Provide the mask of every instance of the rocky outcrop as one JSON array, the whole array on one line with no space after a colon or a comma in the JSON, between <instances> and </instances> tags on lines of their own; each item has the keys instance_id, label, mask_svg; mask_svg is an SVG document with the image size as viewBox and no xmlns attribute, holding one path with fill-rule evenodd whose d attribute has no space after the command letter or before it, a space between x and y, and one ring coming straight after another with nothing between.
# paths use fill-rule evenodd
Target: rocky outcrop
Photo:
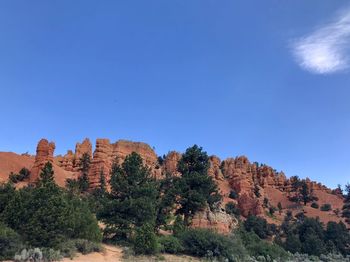
<instances>
[{"instance_id":1,"label":"rocky outcrop","mask_svg":"<svg viewBox=\"0 0 350 262\"><path fill-rule=\"evenodd\" d=\"M175 151L170 151L166 156L164 160L163 167L165 173L171 174L177 176L181 175L177 172L177 166L178 162L181 158L181 154Z\"/></svg>"},{"instance_id":2,"label":"rocky outcrop","mask_svg":"<svg viewBox=\"0 0 350 262\"><path fill-rule=\"evenodd\" d=\"M340 221L341 217L311 208L309 204L303 207L289 200L293 194L291 180L286 178L284 172L278 172L271 167L255 162L251 163L245 155L221 161L217 156L210 156L208 173L216 182L223 199L221 206L221 211L228 202L234 202L240 210L243 217L247 217L249 214L263 216L274 223L282 221L286 211L300 212L301 208L307 211L307 215L320 217L321 221L335 220ZM112 143L107 139L97 139L93 154L91 142L87 139L76 145L74 152L69 150L66 155L54 157L55 144L43 138L38 144L35 158L28 156L22 156L11 164L7 159L16 158L8 154L4 155L6 161L0 164L3 168L10 171L19 169L18 159L26 159L27 164L22 166L30 166L32 175L29 180L36 181L42 168L48 161L53 163L56 181L63 186L66 178L77 178L80 174L80 159L84 153L91 155L91 163L89 173L89 177L92 187L96 187L99 183L100 173L104 173L108 182L113 163L121 164L130 153L135 152L142 157L144 164L148 166L153 176L159 179L166 174L178 176L182 175L177 170L177 165L181 157L180 153L173 151L169 152L163 160L159 160L153 149L148 144L123 140ZM227 214L222 211L216 213L206 210L194 215L193 226L212 228L223 233L228 232L232 227L232 222ZM333 210L341 210L343 203L341 192L331 190L322 184L306 179L306 183L313 191L318 200L319 205L327 203L331 204ZM274 218L268 215L269 207L276 207L280 203L283 208ZM265 197L268 201L268 207L263 205ZM230 196L232 191L235 191L235 197Z\"/></svg>"},{"instance_id":3,"label":"rocky outcrop","mask_svg":"<svg viewBox=\"0 0 350 262\"><path fill-rule=\"evenodd\" d=\"M258 199L246 193L244 193L238 197L238 206L241 211L241 215L245 217L249 216L250 215L258 215L262 213L261 210L261 206Z\"/></svg>"},{"instance_id":4,"label":"rocky outcrop","mask_svg":"<svg viewBox=\"0 0 350 262\"><path fill-rule=\"evenodd\" d=\"M124 160L126 156L134 152L138 153L142 158L144 162L150 169L154 177L161 177L161 171L158 167L158 161L157 156L153 149L148 145L144 143L138 142L133 142L124 140L120 140L115 143L110 143L109 139L96 139L96 147L94 152L90 170L89 175L91 186L94 187L98 184L101 171L103 172L108 180L110 176L110 173L113 163L121 164Z\"/></svg>"},{"instance_id":5,"label":"rocky outcrop","mask_svg":"<svg viewBox=\"0 0 350 262\"><path fill-rule=\"evenodd\" d=\"M72 150L68 150L66 154L67 155L61 156L56 157L56 163L65 170L74 172L78 172L80 168L80 159L82 158L83 154L88 154L91 158L92 156L92 146L90 141L87 137L81 144L77 143L75 148L75 152L74 154Z\"/></svg>"},{"instance_id":6,"label":"rocky outcrop","mask_svg":"<svg viewBox=\"0 0 350 262\"><path fill-rule=\"evenodd\" d=\"M45 139L41 139L38 144L37 146L35 160L34 164L31 170L31 175L30 179L32 182L36 181L39 176L39 174L44 165L48 162L54 163L53 162L53 156L55 148L55 146L54 142L49 142L49 141Z\"/></svg>"},{"instance_id":7,"label":"rocky outcrop","mask_svg":"<svg viewBox=\"0 0 350 262\"><path fill-rule=\"evenodd\" d=\"M192 220L192 227L197 228L206 228L211 229L223 234L228 234L234 229L238 226L238 222L236 218L233 217L222 211L219 211L213 212L207 209L208 210L201 211L196 213Z\"/></svg>"}]
</instances>

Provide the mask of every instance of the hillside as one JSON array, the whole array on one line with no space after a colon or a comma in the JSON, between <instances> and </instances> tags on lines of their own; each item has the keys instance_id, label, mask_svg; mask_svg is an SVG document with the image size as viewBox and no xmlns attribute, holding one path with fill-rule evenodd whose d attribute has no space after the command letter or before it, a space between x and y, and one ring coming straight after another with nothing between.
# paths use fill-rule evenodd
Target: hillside
<instances>
[{"instance_id":1,"label":"hillside","mask_svg":"<svg viewBox=\"0 0 350 262\"><path fill-rule=\"evenodd\" d=\"M263 217L270 223L280 224L289 209L294 215L301 212L310 217L319 217L322 222L335 221L341 221L340 211L343 205L343 196L319 183L306 179L307 184L317 198L317 203L320 207L325 204L331 204L331 210L323 211L311 207L311 201L305 205L295 203L290 200L293 195L292 182L283 172L278 172L269 166L251 162L243 156L221 160L215 156L211 156L209 173L217 183L223 196L222 211L214 214L207 210L197 214L193 220L193 225L198 227L213 228L223 233L227 233L237 224L223 212L226 203L233 202L237 204L244 218L251 214ZM63 187L67 178L77 178L80 174L79 168L81 156L86 153L92 157L89 178L92 187L98 186L98 178L101 171L108 176L112 166L113 161L122 162L129 153L136 152L141 156L144 162L151 170L154 177L161 178L167 173L178 175L176 168L177 162L181 158L181 153L173 151L169 152L164 158L159 158L151 147L144 143L121 140L111 144L108 139L97 139L94 152L92 152L92 145L89 139L85 139L82 143L77 143L75 151L69 150L65 156L54 156L55 144L43 138L38 144L35 156L23 155L7 152L0 152L0 181L6 181L10 172L18 172L21 168L25 167L31 170L30 182L36 180L43 165L48 161L53 163L56 182ZM230 192L235 192L236 197L230 197ZM271 215L270 209L276 210ZM281 209L277 210L279 204Z\"/></svg>"}]
</instances>

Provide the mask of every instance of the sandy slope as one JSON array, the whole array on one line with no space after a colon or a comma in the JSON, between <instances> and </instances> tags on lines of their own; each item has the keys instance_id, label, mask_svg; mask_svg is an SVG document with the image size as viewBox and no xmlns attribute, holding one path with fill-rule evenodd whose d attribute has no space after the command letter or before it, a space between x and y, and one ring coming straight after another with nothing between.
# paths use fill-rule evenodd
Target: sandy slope
<instances>
[{"instance_id":1,"label":"sandy slope","mask_svg":"<svg viewBox=\"0 0 350 262\"><path fill-rule=\"evenodd\" d=\"M34 156L26 155L19 155L15 153L9 152L0 152L0 181L7 181L10 172L17 172L24 167L31 169L34 163L35 158Z\"/></svg>"}]
</instances>

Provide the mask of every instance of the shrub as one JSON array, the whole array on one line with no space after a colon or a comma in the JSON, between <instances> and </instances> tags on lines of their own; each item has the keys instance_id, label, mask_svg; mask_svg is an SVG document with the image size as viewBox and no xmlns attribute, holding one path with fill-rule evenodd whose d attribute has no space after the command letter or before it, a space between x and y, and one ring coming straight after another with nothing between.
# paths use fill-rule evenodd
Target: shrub
<instances>
[{"instance_id":1,"label":"shrub","mask_svg":"<svg viewBox=\"0 0 350 262\"><path fill-rule=\"evenodd\" d=\"M94 241L101 241L102 236L95 217L90 211L86 203L79 198L69 194L55 184L51 162L45 165L36 187L25 187L15 192L13 197L6 206L2 214L2 219L12 228L18 232L29 245L52 248L56 249L59 244L68 239L82 238Z\"/></svg>"},{"instance_id":2,"label":"shrub","mask_svg":"<svg viewBox=\"0 0 350 262\"><path fill-rule=\"evenodd\" d=\"M42 254L45 262L48 261L46 262L58 261L62 259L64 257L60 254L62 253L58 250L56 250L49 248L50 249L45 248L43 249L42 250Z\"/></svg>"},{"instance_id":3,"label":"shrub","mask_svg":"<svg viewBox=\"0 0 350 262\"><path fill-rule=\"evenodd\" d=\"M267 222L265 219L255 216L250 215L244 223L244 226L247 231L252 231L256 233L260 238L265 239L269 234L269 230Z\"/></svg>"},{"instance_id":4,"label":"shrub","mask_svg":"<svg viewBox=\"0 0 350 262\"><path fill-rule=\"evenodd\" d=\"M216 258L220 260L234 261L234 254L235 252L234 247L235 243L228 237L221 235L209 230L205 229L189 229L181 233L179 237L183 244L185 254L201 257L208 257L208 254L212 258Z\"/></svg>"},{"instance_id":5,"label":"shrub","mask_svg":"<svg viewBox=\"0 0 350 262\"><path fill-rule=\"evenodd\" d=\"M29 261L34 262L41 262L43 259L43 255L42 251L38 248L33 248L35 249L23 249L20 253L16 254L14 258L15 262L25 262Z\"/></svg>"},{"instance_id":6,"label":"shrub","mask_svg":"<svg viewBox=\"0 0 350 262\"><path fill-rule=\"evenodd\" d=\"M247 250L250 255L256 257L256 258L261 257L258 261L274 261L274 259L288 258L288 253L281 247L275 244L271 244L264 240L262 240L253 232L247 232L243 231L242 233L241 231L241 236Z\"/></svg>"},{"instance_id":7,"label":"shrub","mask_svg":"<svg viewBox=\"0 0 350 262\"><path fill-rule=\"evenodd\" d=\"M180 240L177 238L173 236L169 235L170 236L161 236L158 241L161 246L161 252L165 253L174 254L178 254L184 251L184 249Z\"/></svg>"},{"instance_id":8,"label":"shrub","mask_svg":"<svg viewBox=\"0 0 350 262\"><path fill-rule=\"evenodd\" d=\"M235 192L237 191L231 190L229 196L229 198L233 199L237 199L238 198L238 194Z\"/></svg>"},{"instance_id":9,"label":"shrub","mask_svg":"<svg viewBox=\"0 0 350 262\"><path fill-rule=\"evenodd\" d=\"M13 230L0 223L0 260L11 259L12 259L16 252L22 248L22 245L21 240L18 234Z\"/></svg>"},{"instance_id":10,"label":"shrub","mask_svg":"<svg viewBox=\"0 0 350 262\"><path fill-rule=\"evenodd\" d=\"M134 236L133 243L133 248L136 255L144 254L148 255L157 253L159 251L159 247L156 236L154 232L154 230L153 226L149 224L146 224L136 229L135 238Z\"/></svg>"},{"instance_id":11,"label":"shrub","mask_svg":"<svg viewBox=\"0 0 350 262\"><path fill-rule=\"evenodd\" d=\"M228 214L236 216L240 216L240 210L236 205L236 204L232 202L228 202L225 206L225 210Z\"/></svg>"},{"instance_id":12,"label":"shrub","mask_svg":"<svg viewBox=\"0 0 350 262\"><path fill-rule=\"evenodd\" d=\"M30 174L30 171L26 168L22 168L19 172L18 174L11 172L9 176L9 180L14 183L16 183L22 181L23 181L29 178Z\"/></svg>"},{"instance_id":13,"label":"shrub","mask_svg":"<svg viewBox=\"0 0 350 262\"><path fill-rule=\"evenodd\" d=\"M78 239L74 240L74 242L75 246L77 250L77 251L83 254L86 254L94 252L98 252L102 251L102 246L98 243L94 242L84 239Z\"/></svg>"},{"instance_id":14,"label":"shrub","mask_svg":"<svg viewBox=\"0 0 350 262\"><path fill-rule=\"evenodd\" d=\"M312 208L318 209L319 207L318 203L317 202L313 202L311 205Z\"/></svg>"},{"instance_id":15,"label":"shrub","mask_svg":"<svg viewBox=\"0 0 350 262\"><path fill-rule=\"evenodd\" d=\"M330 204L329 203L325 203L327 204L322 205L320 209L322 210L320 211L330 211L332 209Z\"/></svg>"}]
</instances>

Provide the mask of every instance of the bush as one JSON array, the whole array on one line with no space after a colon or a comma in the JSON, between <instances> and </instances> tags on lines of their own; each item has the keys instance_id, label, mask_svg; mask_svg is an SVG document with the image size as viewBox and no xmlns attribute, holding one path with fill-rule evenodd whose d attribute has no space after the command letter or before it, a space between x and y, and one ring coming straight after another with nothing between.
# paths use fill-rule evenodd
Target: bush
<instances>
[{"instance_id":1,"label":"bush","mask_svg":"<svg viewBox=\"0 0 350 262\"><path fill-rule=\"evenodd\" d=\"M62 253L58 250L56 250L49 248L50 249L45 248L43 250L42 248L42 253L44 260L45 261L50 262L54 261L58 261L62 259L64 257L60 254Z\"/></svg>"},{"instance_id":2,"label":"bush","mask_svg":"<svg viewBox=\"0 0 350 262\"><path fill-rule=\"evenodd\" d=\"M134 236L133 243L133 248L136 255L144 254L147 255L154 254L158 252L159 251L159 247L156 236L154 232L154 228L151 224L146 224L141 227L136 229L135 238Z\"/></svg>"},{"instance_id":3,"label":"bush","mask_svg":"<svg viewBox=\"0 0 350 262\"><path fill-rule=\"evenodd\" d=\"M238 194L235 192L237 191L231 190L229 196L229 198L233 199L237 199L238 198Z\"/></svg>"},{"instance_id":4,"label":"bush","mask_svg":"<svg viewBox=\"0 0 350 262\"><path fill-rule=\"evenodd\" d=\"M312 208L318 209L319 207L318 203L317 202L313 202L311 205Z\"/></svg>"},{"instance_id":5,"label":"bush","mask_svg":"<svg viewBox=\"0 0 350 262\"><path fill-rule=\"evenodd\" d=\"M327 203L327 204L322 205L320 209L322 210L320 211L330 211L332 209L330 204Z\"/></svg>"},{"instance_id":6,"label":"bush","mask_svg":"<svg viewBox=\"0 0 350 262\"><path fill-rule=\"evenodd\" d=\"M184 249L180 240L177 238L173 236L169 235L170 236L161 236L158 241L161 246L161 252L165 253L174 254L178 254L184 251Z\"/></svg>"},{"instance_id":7,"label":"bush","mask_svg":"<svg viewBox=\"0 0 350 262\"><path fill-rule=\"evenodd\" d=\"M35 249L28 249L30 250L24 249L20 252L21 253L16 254L14 258L15 262L25 262L29 261L34 262L40 262L44 259L42 251L38 248L33 248Z\"/></svg>"},{"instance_id":8,"label":"bush","mask_svg":"<svg viewBox=\"0 0 350 262\"><path fill-rule=\"evenodd\" d=\"M212 231L205 229L189 229L181 233L179 237L183 244L184 249L184 253L195 256L200 257L207 257L219 259L219 260L234 261L234 255L235 251L234 249L235 244L230 238L223 235L218 234Z\"/></svg>"},{"instance_id":9,"label":"bush","mask_svg":"<svg viewBox=\"0 0 350 262\"><path fill-rule=\"evenodd\" d=\"M248 232L242 231L241 234L242 239L249 254L257 258L259 257L263 257L264 258L257 260L260 261L273 261L273 259L279 259L283 258L284 259L289 257L288 253L281 247L275 244L271 244L266 241L262 240L253 232Z\"/></svg>"},{"instance_id":10,"label":"bush","mask_svg":"<svg viewBox=\"0 0 350 262\"><path fill-rule=\"evenodd\" d=\"M19 172L18 174L11 172L9 176L9 180L14 183L16 183L22 181L23 181L29 178L30 174L30 171L26 168L22 168Z\"/></svg>"},{"instance_id":11,"label":"bush","mask_svg":"<svg viewBox=\"0 0 350 262\"><path fill-rule=\"evenodd\" d=\"M225 206L225 210L228 214L236 216L240 216L240 210L236 205L236 204L232 202L228 202Z\"/></svg>"},{"instance_id":12,"label":"bush","mask_svg":"<svg viewBox=\"0 0 350 262\"><path fill-rule=\"evenodd\" d=\"M101 252L102 250L102 248L101 244L84 239L76 239L75 241L74 239L75 248L76 246L77 251L83 254L86 254L94 252Z\"/></svg>"},{"instance_id":13,"label":"bush","mask_svg":"<svg viewBox=\"0 0 350 262\"><path fill-rule=\"evenodd\" d=\"M96 219L89 209L86 203L79 198L67 193L55 184L51 163L45 164L45 166L36 187L30 186L26 187L14 192L12 197L8 202L4 210L1 215L6 224L20 234L27 243L31 246L37 246L57 249L58 245L68 239L82 238L97 242L102 240L102 236Z\"/></svg>"},{"instance_id":14,"label":"bush","mask_svg":"<svg viewBox=\"0 0 350 262\"><path fill-rule=\"evenodd\" d=\"M18 234L13 230L0 223L0 260L12 259L16 252L20 250L22 247L22 243L20 238Z\"/></svg>"},{"instance_id":15,"label":"bush","mask_svg":"<svg viewBox=\"0 0 350 262\"><path fill-rule=\"evenodd\" d=\"M260 237L260 238L265 239L270 234L268 225L266 220L262 218L255 216L250 215L244 223L244 226L247 231L252 231Z\"/></svg>"}]
</instances>

